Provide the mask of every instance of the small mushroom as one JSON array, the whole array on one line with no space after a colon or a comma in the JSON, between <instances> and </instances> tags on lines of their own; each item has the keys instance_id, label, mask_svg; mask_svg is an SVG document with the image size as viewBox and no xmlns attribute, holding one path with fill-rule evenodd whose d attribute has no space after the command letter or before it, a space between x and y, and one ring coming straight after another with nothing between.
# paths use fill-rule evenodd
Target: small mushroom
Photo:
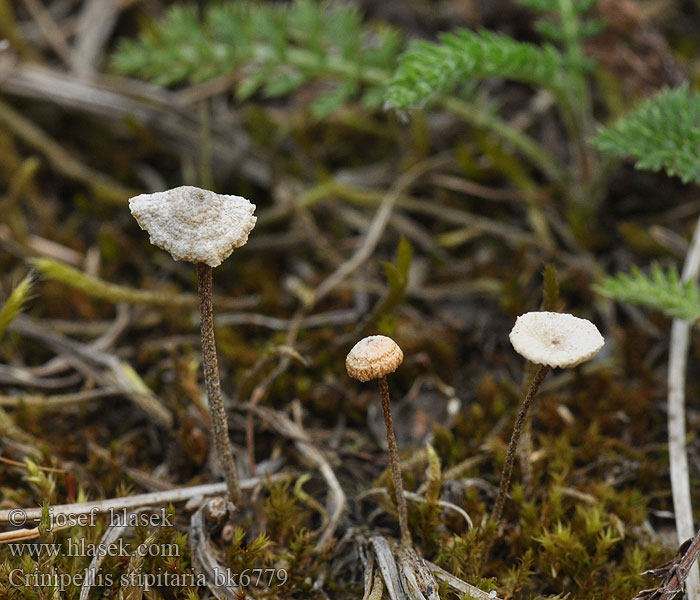
<instances>
[{"instance_id":1,"label":"small mushroom","mask_svg":"<svg viewBox=\"0 0 700 600\"><path fill-rule=\"evenodd\" d=\"M604 346L604 339L594 324L587 320L569 314L568 313L544 312L530 312L518 317L509 337L512 345L516 351L533 363L553 367L568 368L576 366L592 358Z\"/></svg>"},{"instance_id":2,"label":"small mushroom","mask_svg":"<svg viewBox=\"0 0 700 600\"><path fill-rule=\"evenodd\" d=\"M517 352L532 362L539 365L529 386L528 391L518 414L506 455L497 498L491 516L494 521L500 520L508 491L517 448L528 411L546 375L551 367L568 368L576 366L592 358L604 346L604 339L594 324L587 320L564 313L542 311L527 313L518 317L509 337L512 345Z\"/></svg>"},{"instance_id":3,"label":"small mushroom","mask_svg":"<svg viewBox=\"0 0 700 600\"><path fill-rule=\"evenodd\" d=\"M240 505L242 497L228 432L228 422L221 393L213 323L212 290L212 268L217 266L232 253L234 249L245 244L256 222L254 215L255 206L243 197L217 194L211 191L189 186L182 186L166 191L135 196L129 200L129 207L141 228L149 233L151 243L169 252L175 260L183 260L197 263L198 291L200 302L201 330L203 367L211 414L212 435L217 453L222 464L230 498L234 505Z\"/></svg>"},{"instance_id":4,"label":"small mushroom","mask_svg":"<svg viewBox=\"0 0 700 600\"><path fill-rule=\"evenodd\" d=\"M396 370L403 360L403 352L395 341L386 336L376 335L364 338L355 344L347 356L346 361L346 369L349 376L362 382L366 382L384 377Z\"/></svg>"},{"instance_id":5,"label":"small mushroom","mask_svg":"<svg viewBox=\"0 0 700 600\"><path fill-rule=\"evenodd\" d=\"M395 341L388 337L380 335L375 335L364 338L355 344L348 354L346 360L346 369L349 376L362 382L379 379L380 394L387 435L390 463L397 507L402 545L409 547L413 546L410 531L408 527L407 511L404 493L398 451L393 426L388 385L386 376L396 370L403 360L403 353Z\"/></svg>"},{"instance_id":6,"label":"small mushroom","mask_svg":"<svg viewBox=\"0 0 700 600\"><path fill-rule=\"evenodd\" d=\"M175 260L182 260L216 267L231 254L234 249L245 244L256 222L254 215L255 206L242 196L224 195L191 186L182 186L165 191L135 196L129 200L130 211L142 228L149 233L151 243L169 252Z\"/></svg>"}]
</instances>

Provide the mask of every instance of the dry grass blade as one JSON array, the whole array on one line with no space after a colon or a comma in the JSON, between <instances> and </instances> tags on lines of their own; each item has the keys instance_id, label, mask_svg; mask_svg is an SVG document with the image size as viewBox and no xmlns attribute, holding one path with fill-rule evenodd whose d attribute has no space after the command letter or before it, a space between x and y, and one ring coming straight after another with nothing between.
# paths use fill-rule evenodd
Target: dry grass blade
<instances>
[{"instance_id":1,"label":"dry grass blade","mask_svg":"<svg viewBox=\"0 0 700 600\"><path fill-rule=\"evenodd\" d=\"M487 592L469 584L449 573L431 562L426 561L427 565L434 574L437 579L441 581L445 581L452 590L460 594L466 595L477 600L501 600L497 595L495 591Z\"/></svg>"},{"instance_id":2,"label":"dry grass blade","mask_svg":"<svg viewBox=\"0 0 700 600\"><path fill-rule=\"evenodd\" d=\"M25 528L4 532L0 532L0 544L32 540L37 538L41 535L38 526L30 529Z\"/></svg>"},{"instance_id":3,"label":"dry grass blade","mask_svg":"<svg viewBox=\"0 0 700 600\"><path fill-rule=\"evenodd\" d=\"M169 490L90 502L52 506L54 518L58 515L79 515L93 512L100 514L111 511L149 506L159 506L187 501L193 498L220 495L226 492L226 486L224 482L218 483L176 488ZM241 488L249 490L261 485L267 485L272 483L290 479L292 475L285 473L272 474L241 480ZM37 521L41 518L42 508L29 508L22 510L28 521ZM0 510L0 523L7 523L14 509Z\"/></svg>"},{"instance_id":4,"label":"dry grass blade","mask_svg":"<svg viewBox=\"0 0 700 600\"><path fill-rule=\"evenodd\" d=\"M422 558L419 557L413 549L405 546L401 546L396 550L397 563L402 583L407 595L414 600L440 600L438 592L438 585L432 573L428 568Z\"/></svg>"},{"instance_id":5,"label":"dry grass blade","mask_svg":"<svg viewBox=\"0 0 700 600\"><path fill-rule=\"evenodd\" d=\"M373 536L369 541L372 547L380 569L385 586L391 600L409 600L403 590L394 556L387 540L381 536Z\"/></svg>"},{"instance_id":6,"label":"dry grass blade","mask_svg":"<svg viewBox=\"0 0 700 600\"><path fill-rule=\"evenodd\" d=\"M691 323L678 319L673 319L669 348L668 385L668 438L670 474L677 533L679 544L695 534L690 488L690 481L686 443L685 410L685 394L687 357L690 340ZM683 283L696 279L700 270L700 218L696 225L691 244L683 268L681 279ZM692 563L686 585L688 600L700 600L700 572L697 565Z\"/></svg>"}]
</instances>

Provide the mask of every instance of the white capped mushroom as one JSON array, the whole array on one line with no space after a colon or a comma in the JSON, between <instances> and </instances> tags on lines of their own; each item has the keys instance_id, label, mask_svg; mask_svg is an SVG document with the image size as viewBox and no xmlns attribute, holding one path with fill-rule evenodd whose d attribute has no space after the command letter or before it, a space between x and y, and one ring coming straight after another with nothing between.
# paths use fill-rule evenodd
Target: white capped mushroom
<instances>
[{"instance_id":1,"label":"white capped mushroom","mask_svg":"<svg viewBox=\"0 0 700 600\"><path fill-rule=\"evenodd\" d=\"M530 312L518 317L509 337L512 345L517 352L533 363L564 368L573 367L592 358L604 346L604 339L594 324L587 320L569 314L543 311L541 312Z\"/></svg>"},{"instance_id":2,"label":"white capped mushroom","mask_svg":"<svg viewBox=\"0 0 700 600\"><path fill-rule=\"evenodd\" d=\"M372 335L364 338L355 344L348 354L346 360L346 369L349 376L363 382L383 377L390 373L394 372L403 361L403 352L395 341L388 337L380 335Z\"/></svg>"},{"instance_id":3,"label":"white capped mushroom","mask_svg":"<svg viewBox=\"0 0 700 600\"><path fill-rule=\"evenodd\" d=\"M191 186L182 186L162 192L138 195L129 200L130 211L142 228L149 233L151 243L169 252L175 260L191 261L197 264L198 293L200 301L200 322L202 345L202 362L211 416L211 433L227 486L231 505L239 506L243 500L228 432L228 422L220 385L213 319L212 292L212 271L236 248L245 244L256 222L254 215L255 206L243 197L219 194Z\"/></svg>"},{"instance_id":4,"label":"white capped mushroom","mask_svg":"<svg viewBox=\"0 0 700 600\"><path fill-rule=\"evenodd\" d=\"M230 255L234 249L245 244L257 218L253 214L256 207L245 198L233 195L224 195L191 186L182 186L166 191L135 196L129 200L130 211L142 228L149 233L151 243L169 252L174 259L206 264L214 268Z\"/></svg>"}]
</instances>

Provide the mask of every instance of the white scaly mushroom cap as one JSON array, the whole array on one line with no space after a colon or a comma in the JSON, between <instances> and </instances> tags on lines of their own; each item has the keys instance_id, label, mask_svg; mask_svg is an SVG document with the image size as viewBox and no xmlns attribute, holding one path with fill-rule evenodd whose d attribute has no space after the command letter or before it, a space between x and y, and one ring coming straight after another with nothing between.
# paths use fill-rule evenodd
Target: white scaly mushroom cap
<instances>
[{"instance_id":1,"label":"white scaly mushroom cap","mask_svg":"<svg viewBox=\"0 0 700 600\"><path fill-rule=\"evenodd\" d=\"M346 369L349 376L363 382L380 378L396 370L403 360L403 352L395 341L388 337L380 335L364 337L351 349L346 358Z\"/></svg>"},{"instance_id":2,"label":"white scaly mushroom cap","mask_svg":"<svg viewBox=\"0 0 700 600\"><path fill-rule=\"evenodd\" d=\"M512 345L517 352L533 363L563 368L573 367L592 358L604 346L604 339L594 324L588 320L576 317L570 314L544 311L540 312L530 312L518 317L509 337Z\"/></svg>"},{"instance_id":3,"label":"white scaly mushroom cap","mask_svg":"<svg viewBox=\"0 0 700 600\"><path fill-rule=\"evenodd\" d=\"M256 206L241 196L219 194L192 186L182 186L166 191L135 196L129 200L129 206L140 227L149 233L151 243L169 252L174 259L206 264L214 268L230 255L234 249L245 244L257 218L253 214Z\"/></svg>"}]
</instances>

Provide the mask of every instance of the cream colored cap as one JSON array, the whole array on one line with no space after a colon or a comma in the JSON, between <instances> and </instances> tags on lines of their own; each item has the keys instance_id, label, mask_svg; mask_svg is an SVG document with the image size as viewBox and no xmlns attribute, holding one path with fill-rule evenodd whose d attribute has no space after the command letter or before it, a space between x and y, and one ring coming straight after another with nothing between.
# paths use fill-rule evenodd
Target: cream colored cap
<instances>
[{"instance_id":1,"label":"cream colored cap","mask_svg":"<svg viewBox=\"0 0 700 600\"><path fill-rule=\"evenodd\" d=\"M565 313L543 312L530 312L518 317L509 337L512 345L517 352L533 363L564 368L573 367L592 358L604 346L604 339L594 324L587 320Z\"/></svg>"},{"instance_id":2,"label":"cream colored cap","mask_svg":"<svg viewBox=\"0 0 700 600\"><path fill-rule=\"evenodd\" d=\"M346 369L349 376L363 382L380 378L396 370L403 360L403 352L393 339L380 335L375 335L364 338L355 344L348 354L346 360Z\"/></svg>"},{"instance_id":3,"label":"cream colored cap","mask_svg":"<svg viewBox=\"0 0 700 600\"><path fill-rule=\"evenodd\" d=\"M151 243L169 252L175 260L183 260L197 263L201 262L213 267L217 266L232 253L234 249L245 244L257 218L253 214L256 206L241 196L219 194L192 186L182 186L162 192L138 195L129 200L129 207L141 228L149 233Z\"/></svg>"}]
</instances>

